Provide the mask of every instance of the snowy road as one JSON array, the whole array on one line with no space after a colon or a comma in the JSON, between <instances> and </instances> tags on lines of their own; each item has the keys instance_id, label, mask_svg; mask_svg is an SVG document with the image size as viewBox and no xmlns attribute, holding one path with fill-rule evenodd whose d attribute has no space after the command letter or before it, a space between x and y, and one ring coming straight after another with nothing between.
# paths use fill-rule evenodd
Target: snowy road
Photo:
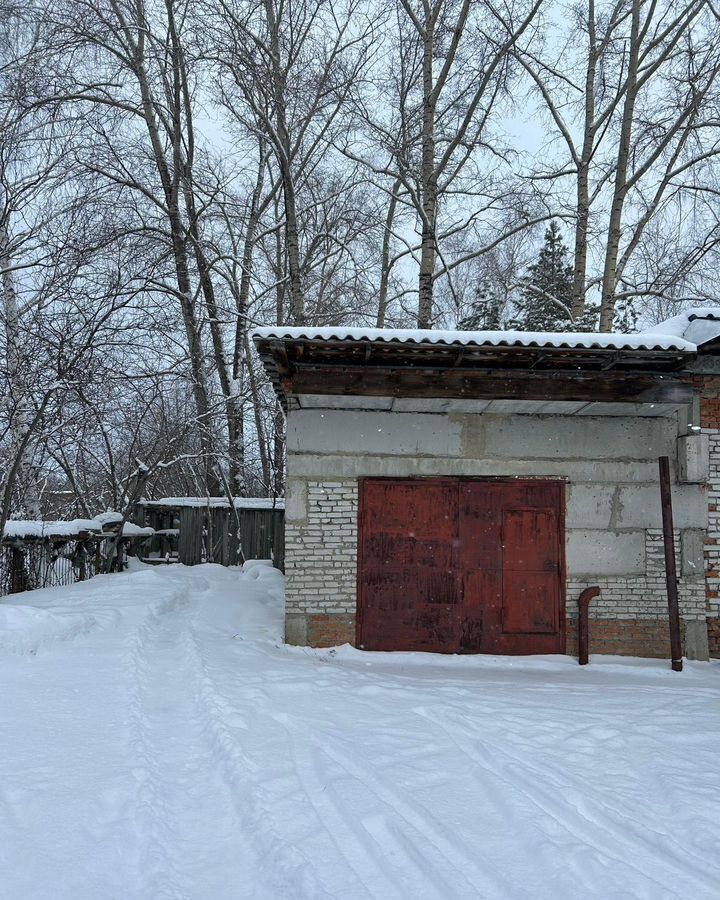
<instances>
[{"instance_id":1,"label":"snowy road","mask_svg":"<svg viewBox=\"0 0 720 900\"><path fill-rule=\"evenodd\" d=\"M23 603L0 602L0 897L4 900L232 900L239 898L446 899L459 898L720 899L720 664L687 664L683 674L672 673L666 663L598 660L583 670L570 658L464 658L285 648L280 642L282 578L261 565L241 574L212 565L190 569L172 566L98 578L84 585L23 595Z\"/></svg>"}]
</instances>

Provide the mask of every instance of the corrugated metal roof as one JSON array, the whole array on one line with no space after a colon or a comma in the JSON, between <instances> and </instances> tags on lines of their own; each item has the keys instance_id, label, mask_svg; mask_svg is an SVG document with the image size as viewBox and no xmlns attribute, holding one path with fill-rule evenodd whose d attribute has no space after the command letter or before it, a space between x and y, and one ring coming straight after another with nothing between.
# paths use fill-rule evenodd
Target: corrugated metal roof
<instances>
[{"instance_id":1,"label":"corrugated metal roof","mask_svg":"<svg viewBox=\"0 0 720 900\"><path fill-rule=\"evenodd\" d=\"M671 351L682 353L695 353L698 346L678 336L652 333L644 334L561 333L506 331L454 331L399 329L349 328L264 327L253 330L252 337L256 342L270 340L368 342L427 345L491 347L524 347L570 349L593 349Z\"/></svg>"}]
</instances>

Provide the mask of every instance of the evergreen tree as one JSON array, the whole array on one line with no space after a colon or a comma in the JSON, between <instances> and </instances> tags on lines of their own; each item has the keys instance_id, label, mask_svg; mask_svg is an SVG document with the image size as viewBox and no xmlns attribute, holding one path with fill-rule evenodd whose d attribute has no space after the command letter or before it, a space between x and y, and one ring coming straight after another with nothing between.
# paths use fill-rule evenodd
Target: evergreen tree
<instances>
[{"instance_id":1,"label":"evergreen tree","mask_svg":"<svg viewBox=\"0 0 720 900\"><path fill-rule=\"evenodd\" d=\"M466 315L458 321L458 326L460 330L472 331L497 330L501 329L501 312L502 304L501 299L488 280L483 280L475 291L475 296Z\"/></svg>"},{"instance_id":2,"label":"evergreen tree","mask_svg":"<svg viewBox=\"0 0 720 900\"><path fill-rule=\"evenodd\" d=\"M573 268L568 262L569 252L562 238L558 225L553 219L545 232L543 245L540 250L537 262L530 266L523 282L520 307L516 318L510 325L514 328L525 331L556 331L579 330L577 322L573 322L570 310L572 298L573 278Z\"/></svg>"}]
</instances>

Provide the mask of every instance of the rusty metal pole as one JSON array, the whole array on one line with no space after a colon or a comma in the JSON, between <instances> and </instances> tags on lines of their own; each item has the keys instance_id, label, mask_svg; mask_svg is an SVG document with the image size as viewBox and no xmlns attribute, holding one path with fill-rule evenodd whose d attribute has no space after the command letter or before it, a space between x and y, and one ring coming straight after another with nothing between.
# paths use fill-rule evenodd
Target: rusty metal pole
<instances>
[{"instance_id":1,"label":"rusty metal pole","mask_svg":"<svg viewBox=\"0 0 720 900\"><path fill-rule=\"evenodd\" d=\"M671 657L671 663L673 671L682 671L683 665L678 596L678 584L676 568L671 489L669 458L664 456L658 458L659 465L664 544L665 565L669 621Z\"/></svg>"},{"instance_id":2,"label":"rusty metal pole","mask_svg":"<svg viewBox=\"0 0 720 900\"><path fill-rule=\"evenodd\" d=\"M589 661L589 605L592 599L600 594L600 589L597 585L583 590L578 599L578 661L580 665L586 665Z\"/></svg>"}]
</instances>

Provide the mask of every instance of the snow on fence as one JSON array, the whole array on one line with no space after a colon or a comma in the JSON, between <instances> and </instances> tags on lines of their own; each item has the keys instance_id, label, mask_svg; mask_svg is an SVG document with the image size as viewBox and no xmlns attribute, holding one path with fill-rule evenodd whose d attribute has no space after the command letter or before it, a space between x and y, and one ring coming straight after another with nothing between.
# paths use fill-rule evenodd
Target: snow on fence
<instances>
[{"instance_id":1,"label":"snow on fence","mask_svg":"<svg viewBox=\"0 0 720 900\"><path fill-rule=\"evenodd\" d=\"M235 566L247 559L270 559L278 569L284 568L284 502L282 498L239 498L233 501L234 511L224 498L173 497L159 500L142 500L137 503L132 517L147 524L143 526L128 521L122 524L122 534L115 545L122 519L121 513L105 512L93 518L51 522L37 521L8 521L0 541L0 597L27 590L68 585L88 579L101 572L124 568L128 554L152 563L182 562L191 566L206 561Z\"/></svg>"},{"instance_id":2,"label":"snow on fence","mask_svg":"<svg viewBox=\"0 0 720 900\"><path fill-rule=\"evenodd\" d=\"M128 522L124 523L121 537L117 540L122 517L119 513L103 513L95 518L56 522L26 521L10 521L6 524L0 544L0 597L33 589L63 586L86 580L107 569L118 570L125 567L128 553L136 553L141 543L153 536L153 529L140 527ZM112 564L107 565L110 553L114 553Z\"/></svg>"}]
</instances>

